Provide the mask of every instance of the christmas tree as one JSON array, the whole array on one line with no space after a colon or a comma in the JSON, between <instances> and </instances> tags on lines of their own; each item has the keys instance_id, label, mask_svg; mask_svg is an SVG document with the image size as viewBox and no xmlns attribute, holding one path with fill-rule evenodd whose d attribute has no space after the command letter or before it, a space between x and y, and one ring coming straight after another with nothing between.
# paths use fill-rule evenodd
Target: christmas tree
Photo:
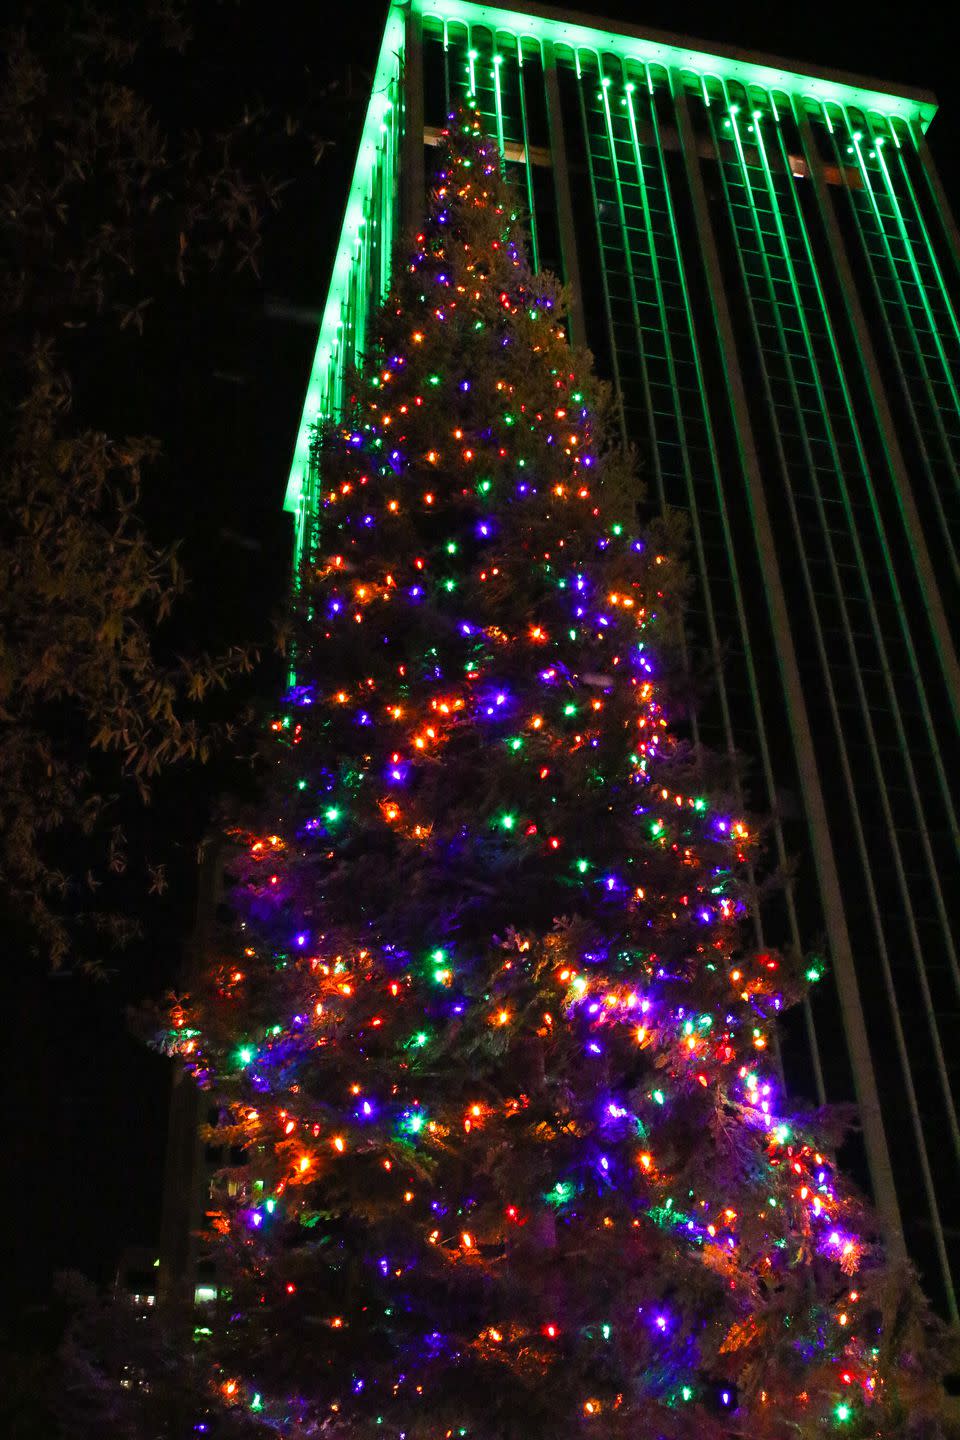
<instances>
[{"instance_id":1,"label":"christmas tree","mask_svg":"<svg viewBox=\"0 0 960 1440\"><path fill-rule=\"evenodd\" d=\"M727 809L708 762L670 725L667 671L683 577L666 525L638 534L630 459L607 444L604 392L566 340L558 285L529 271L515 201L475 114L452 115L424 225L376 323L371 353L340 421L318 433L319 519L301 579L295 680L271 725L258 827L233 832L235 935L175 1010L168 1044L223 1107L218 1139L245 1148L246 1164L224 1178L217 1239L223 1295L201 1350L224 1431L394 1440L451 1437L778 1437L906 1434L898 1414L923 1383L915 1289L886 1266L868 1212L836 1172L822 1118L789 1107L772 1062L777 1015L803 993L803 964L742 948L746 869L758 852L754 825Z\"/></svg>"}]
</instances>

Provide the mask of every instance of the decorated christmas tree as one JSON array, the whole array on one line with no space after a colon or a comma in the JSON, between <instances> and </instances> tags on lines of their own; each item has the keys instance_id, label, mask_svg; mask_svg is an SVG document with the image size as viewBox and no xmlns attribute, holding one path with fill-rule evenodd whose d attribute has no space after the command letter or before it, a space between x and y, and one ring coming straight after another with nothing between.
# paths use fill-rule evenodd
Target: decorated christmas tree
<instances>
[{"instance_id":1,"label":"decorated christmas tree","mask_svg":"<svg viewBox=\"0 0 960 1440\"><path fill-rule=\"evenodd\" d=\"M221 1292L200 1351L216 1414L198 1429L374 1440L708 1437L905 1434L923 1388L922 1313L911 1281L886 1266L869 1213L836 1172L826 1118L790 1108L772 1060L778 1014L803 994L803 962L743 948L746 868L759 854L754 825L728 809L711 763L671 723L669 669L683 575L666 525L639 534L630 459L608 444L603 390L566 340L558 285L528 269L514 199L474 113L451 116L424 225L375 324L371 352L339 422L317 435L320 510L301 579L294 681L271 725L257 827L233 832L233 934L174 1012L169 1045L222 1108L218 1137L244 1149L245 1164L223 1176L216 1242Z\"/></svg>"}]
</instances>

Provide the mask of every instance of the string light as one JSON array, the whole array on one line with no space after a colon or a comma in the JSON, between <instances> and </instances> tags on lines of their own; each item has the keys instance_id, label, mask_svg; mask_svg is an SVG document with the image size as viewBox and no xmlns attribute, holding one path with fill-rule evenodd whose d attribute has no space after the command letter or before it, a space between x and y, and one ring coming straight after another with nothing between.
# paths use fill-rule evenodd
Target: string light
<instances>
[{"instance_id":1,"label":"string light","mask_svg":"<svg viewBox=\"0 0 960 1440\"><path fill-rule=\"evenodd\" d=\"M540 1368L547 1387L570 1355L584 1374L599 1343L631 1379L576 1399L576 1419L644 1414L663 1405L736 1413L738 1433L779 1436L797 1411L796 1354L828 1373L826 1411L841 1426L855 1413L839 1387L872 1406L883 1390L873 1331L845 1277L873 1262L857 1232L860 1210L801 1115L793 1117L768 1059L777 1018L824 970L738 950L755 829L694 788L658 677L657 648L679 579L674 559L631 531L623 462L606 451L589 381L568 351L557 290L529 275L498 157L473 110L462 111L444 133L428 219L379 321L377 364L317 442L319 519L303 593L307 615L293 683L269 729L282 798L267 835L234 831L245 968L217 961L172 1022L168 1045L200 1083L221 1095L259 1198L235 1182L218 1213L222 1239L251 1261L230 1302L240 1325L254 1326L263 1307L267 1351L341 1295L329 1329L367 1337L339 1368L323 1359L289 1396L257 1374L220 1385L280 1434L333 1412L352 1433L414 1394L429 1406L433 1375L497 1348L501 1363ZM755 1296L781 1290L795 1299L789 1337L773 1330ZM482 1299L442 1307L456 1274L483 1277ZM520 1298L509 1280L515 1253L543 1282ZM609 1314L591 1256L632 1324ZM823 1324L807 1301L824 1272ZM693 1270L703 1273L696 1308L683 1294Z\"/></svg>"}]
</instances>

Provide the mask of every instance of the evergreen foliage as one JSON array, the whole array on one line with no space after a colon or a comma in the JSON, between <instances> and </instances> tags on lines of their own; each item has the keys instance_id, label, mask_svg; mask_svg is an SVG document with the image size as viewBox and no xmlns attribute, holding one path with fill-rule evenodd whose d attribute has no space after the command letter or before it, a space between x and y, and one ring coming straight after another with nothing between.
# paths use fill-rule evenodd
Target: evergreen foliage
<instances>
[{"instance_id":1,"label":"evergreen foliage","mask_svg":"<svg viewBox=\"0 0 960 1440\"><path fill-rule=\"evenodd\" d=\"M319 519L302 575L295 678L266 739L266 794L255 822L234 831L234 934L175 1008L166 1043L223 1107L217 1141L243 1147L247 1162L221 1174L214 1222L222 1292L200 1347L223 1431L398 1440L696 1437L932 1434L936 1377L915 1282L886 1264L865 1206L835 1171L832 1120L789 1105L771 1058L778 1015L807 984L800 961L744 950L745 872L758 847L755 825L730 811L710 765L671 729L666 680L684 577L669 524L638 534L631 458L609 444L604 391L566 342L560 290L527 267L514 200L475 115L451 116L425 224L376 324L374 348L340 421L318 435Z\"/></svg>"}]
</instances>

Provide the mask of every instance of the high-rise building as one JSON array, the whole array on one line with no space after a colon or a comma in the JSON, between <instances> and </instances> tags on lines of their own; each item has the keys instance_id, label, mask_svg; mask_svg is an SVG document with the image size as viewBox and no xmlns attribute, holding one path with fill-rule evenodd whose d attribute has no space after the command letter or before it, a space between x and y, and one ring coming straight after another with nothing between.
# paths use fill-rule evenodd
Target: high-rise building
<instances>
[{"instance_id":1,"label":"high-rise building","mask_svg":"<svg viewBox=\"0 0 960 1440\"><path fill-rule=\"evenodd\" d=\"M588 344L615 389L621 435L640 450L649 507L687 512L694 586L687 632L690 674L712 676L689 720L693 742L745 757L744 804L770 816L770 852L786 873L783 887L763 895L754 924L756 943L824 955L825 975L785 1039L780 1059L790 1089L815 1101L856 1101L862 1125L861 1165L895 1249L906 1244L932 1296L956 1319L960 1271L960 1144L956 1092L960 1043L960 968L949 908L959 897L960 682L954 636L960 610L960 283L958 238L923 136L936 111L930 94L521 3L506 9L460 0L408 0L390 7L336 255L286 500L306 551L319 541L310 426L341 405L344 368L364 354L369 314L389 283L392 247L420 216L432 149L454 103L474 95L526 206L532 262L560 274L570 287L570 338Z\"/></svg>"}]
</instances>

